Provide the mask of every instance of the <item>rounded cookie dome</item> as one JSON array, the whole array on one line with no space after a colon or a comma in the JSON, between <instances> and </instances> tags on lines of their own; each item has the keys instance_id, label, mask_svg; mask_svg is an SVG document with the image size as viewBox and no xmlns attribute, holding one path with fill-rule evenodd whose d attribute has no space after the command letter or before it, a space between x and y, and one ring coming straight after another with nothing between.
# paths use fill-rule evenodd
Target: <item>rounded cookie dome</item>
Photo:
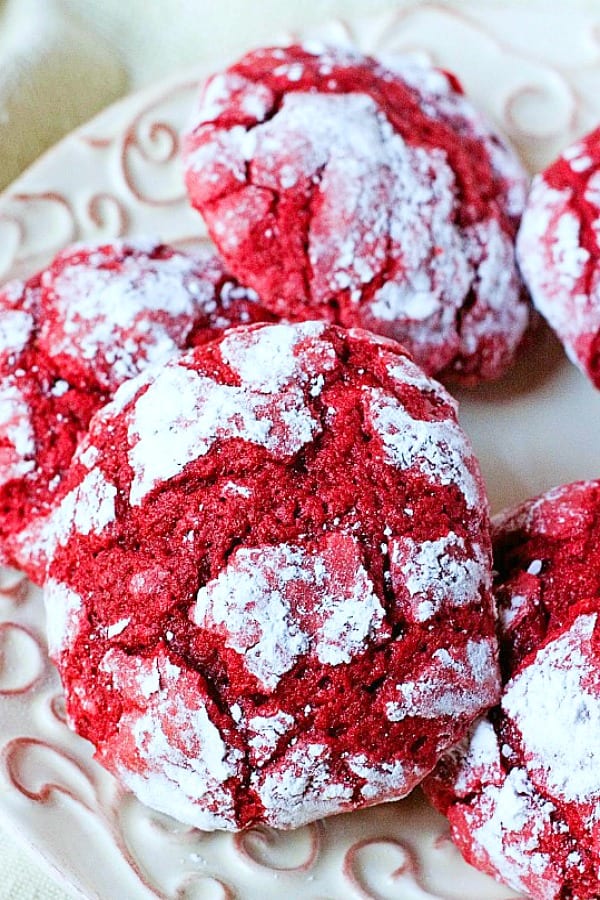
<instances>
[{"instance_id":1,"label":"rounded cookie dome","mask_svg":"<svg viewBox=\"0 0 600 900\"><path fill-rule=\"evenodd\" d=\"M452 376L469 383L501 376L508 367L528 325L529 311L515 262L514 240L529 180L513 152L464 96L456 79L442 71L397 59L392 69L353 50L309 45L257 50L206 82L184 146L186 180L191 203L202 213L212 238L231 271L258 292L264 304L281 316L294 319L323 318L347 326L361 326L401 341L428 373Z\"/></svg>"},{"instance_id":2,"label":"rounded cookie dome","mask_svg":"<svg viewBox=\"0 0 600 900\"><path fill-rule=\"evenodd\" d=\"M93 413L107 402L119 385L148 365L216 335L228 325L274 318L256 302L256 295L239 287L224 271L214 253L206 252L191 256L147 238L98 246L76 245L59 253L48 267L24 283L14 281L0 290L0 560L24 569L34 581L42 583L47 562L44 538L46 518L61 497L63 479L79 440L86 430Z\"/></svg>"},{"instance_id":3,"label":"rounded cookie dome","mask_svg":"<svg viewBox=\"0 0 600 900\"><path fill-rule=\"evenodd\" d=\"M521 270L531 293L532 300L560 339L570 359L596 386L600 387L600 127L580 140L567 148L555 162L534 178L517 238L517 252Z\"/></svg>"},{"instance_id":4,"label":"rounded cookie dome","mask_svg":"<svg viewBox=\"0 0 600 900\"><path fill-rule=\"evenodd\" d=\"M46 593L50 647L65 686L70 723L96 746L98 758L147 804L201 828L239 829L258 821L288 829L329 814L406 795L497 695L496 639L490 592L487 503L477 465L448 394L417 367L399 345L361 331L352 332L321 322L240 327L123 385L110 405L97 414L71 468L69 490L54 518L55 552Z\"/></svg>"},{"instance_id":5,"label":"rounded cookie dome","mask_svg":"<svg viewBox=\"0 0 600 900\"><path fill-rule=\"evenodd\" d=\"M449 818L453 838L468 861L510 886L540 900L592 900L598 896L598 870L600 862L600 666L598 660L600 593L600 481L566 485L525 503L494 520L493 536L500 629L500 646L504 685L500 704L476 724L466 740L444 758L424 786L435 805Z\"/></svg>"}]
</instances>

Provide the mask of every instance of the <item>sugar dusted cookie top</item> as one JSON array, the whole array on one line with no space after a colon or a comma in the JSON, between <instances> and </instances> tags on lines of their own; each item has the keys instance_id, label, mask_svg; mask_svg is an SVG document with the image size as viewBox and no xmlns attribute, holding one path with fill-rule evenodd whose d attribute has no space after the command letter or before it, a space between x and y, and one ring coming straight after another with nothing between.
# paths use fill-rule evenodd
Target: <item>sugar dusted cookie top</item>
<instances>
[{"instance_id":1,"label":"sugar dusted cookie top","mask_svg":"<svg viewBox=\"0 0 600 900\"><path fill-rule=\"evenodd\" d=\"M527 177L513 152L465 98L456 79L440 71L399 60L392 70L354 50L308 45L254 51L205 84L185 145L186 179L191 202L205 218L211 235L230 270L257 291L265 304L280 315L293 318L325 318L346 326L360 326L399 339L430 374L451 375L469 383L499 377L509 366L527 326L529 313L514 260L514 236L525 199Z\"/></svg>"},{"instance_id":2,"label":"sugar dusted cookie top","mask_svg":"<svg viewBox=\"0 0 600 900\"><path fill-rule=\"evenodd\" d=\"M565 150L559 158L534 179L519 233L517 247L520 266L535 304L561 340L570 358L593 383L600 388L600 127Z\"/></svg>"},{"instance_id":3,"label":"sugar dusted cookie top","mask_svg":"<svg viewBox=\"0 0 600 900\"><path fill-rule=\"evenodd\" d=\"M146 237L102 246L75 245L59 253L41 276L43 306L37 339L40 350L52 357L70 383L110 392L154 362L160 362L179 350L214 336L226 327L261 320L265 317L253 292L239 287L226 275L218 258L209 249L190 255Z\"/></svg>"},{"instance_id":4,"label":"sugar dusted cookie top","mask_svg":"<svg viewBox=\"0 0 600 900\"><path fill-rule=\"evenodd\" d=\"M600 481L568 484L518 507L495 520L493 534L504 688L500 704L474 726L470 737L445 757L426 783L426 792L451 821L452 835L468 861L512 887L541 900L592 900L598 896L598 870L600 862L600 669L598 658L600 595Z\"/></svg>"},{"instance_id":5,"label":"sugar dusted cookie top","mask_svg":"<svg viewBox=\"0 0 600 900\"><path fill-rule=\"evenodd\" d=\"M95 744L99 759L147 804L201 828L237 829L258 821L286 829L337 812L406 795L497 695L496 642L491 603L487 505L478 468L449 396L414 364L399 345L360 331L351 332L320 322L241 327L121 386L112 403L97 415L72 467L69 491L53 520L56 550L46 595L51 652L64 679L70 723Z\"/></svg>"},{"instance_id":6,"label":"sugar dusted cookie top","mask_svg":"<svg viewBox=\"0 0 600 900\"><path fill-rule=\"evenodd\" d=\"M62 480L77 445L95 411L110 399L118 385L150 364L218 334L228 325L273 317L259 306L253 293L244 290L228 277L212 252L191 256L147 239L97 246L77 245L59 253L48 267L25 283L12 281L0 293L0 559L23 569L37 582L42 582L46 563L43 532L45 519L61 495Z\"/></svg>"}]
</instances>

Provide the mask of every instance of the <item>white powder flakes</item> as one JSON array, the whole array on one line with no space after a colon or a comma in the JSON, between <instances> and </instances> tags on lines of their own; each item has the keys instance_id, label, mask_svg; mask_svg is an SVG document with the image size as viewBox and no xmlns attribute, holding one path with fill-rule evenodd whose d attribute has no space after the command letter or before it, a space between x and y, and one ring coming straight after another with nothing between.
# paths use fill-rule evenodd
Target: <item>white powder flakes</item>
<instances>
[{"instance_id":1,"label":"white powder flakes","mask_svg":"<svg viewBox=\"0 0 600 900\"><path fill-rule=\"evenodd\" d=\"M318 375L331 370L336 364L335 351L330 341L320 340L326 326L321 322L307 322L296 325L278 324L241 334L226 335L220 343L221 357L239 376L248 389L267 394L275 393L293 381L308 382L313 374Z\"/></svg>"},{"instance_id":2,"label":"white powder flakes","mask_svg":"<svg viewBox=\"0 0 600 900\"><path fill-rule=\"evenodd\" d=\"M104 387L114 390L122 381L137 374L140 368L163 360L180 348L197 318L208 304L214 303L214 288L210 280L200 279L195 259L179 253L165 259L150 259L142 243L142 257L135 255L125 257L118 269L96 267L93 255L89 264L77 263L65 266L57 275L47 271L44 276L48 291L49 314L41 324L39 341L52 354L65 354L79 361L88 361ZM100 358L107 364L109 371L107 375L94 363Z\"/></svg>"},{"instance_id":3,"label":"white powder flakes","mask_svg":"<svg viewBox=\"0 0 600 900\"><path fill-rule=\"evenodd\" d=\"M115 520L115 500L117 493L116 487L109 483L100 469L96 468L90 471L72 493L75 497L75 506L73 520L74 527L80 534L87 535L91 533L99 534L111 523Z\"/></svg>"},{"instance_id":4,"label":"white powder flakes","mask_svg":"<svg viewBox=\"0 0 600 900\"><path fill-rule=\"evenodd\" d=\"M255 716L248 720L247 727L249 736L248 744L252 752L254 765L262 766L267 763L276 748L280 738L293 727L295 721L293 716L280 710L272 715Z\"/></svg>"},{"instance_id":5,"label":"white powder flakes","mask_svg":"<svg viewBox=\"0 0 600 900\"><path fill-rule=\"evenodd\" d=\"M486 716L476 721L471 731L455 755L457 762L457 770L454 778L453 789L458 797L464 797L479 790L481 783L500 784L504 776L497 736L491 723Z\"/></svg>"},{"instance_id":6,"label":"white powder flakes","mask_svg":"<svg viewBox=\"0 0 600 900\"><path fill-rule=\"evenodd\" d=\"M530 314L528 304L521 300L521 281L515 265L515 255L513 239L502 229L495 219L477 223L465 230L465 252L477 277L476 285L477 301L471 308L465 309L461 317L460 340L460 353L466 357L476 355L483 342L494 340L496 346L495 353L506 356L516 351L528 326Z\"/></svg>"},{"instance_id":7,"label":"white powder flakes","mask_svg":"<svg viewBox=\"0 0 600 900\"><path fill-rule=\"evenodd\" d=\"M469 640L465 648L451 653L445 650L437 650L429 663L424 666L416 680L397 684L398 699L386 703L386 715L390 721L400 721L408 716L435 719L442 716L455 718L461 716L474 717L498 698L499 686L495 644L488 640Z\"/></svg>"},{"instance_id":8,"label":"white powder flakes","mask_svg":"<svg viewBox=\"0 0 600 900\"><path fill-rule=\"evenodd\" d=\"M93 469L99 458L99 450L95 445L88 443L84 440L78 447L75 459L88 469Z\"/></svg>"},{"instance_id":9,"label":"white powder flakes","mask_svg":"<svg viewBox=\"0 0 600 900\"><path fill-rule=\"evenodd\" d=\"M585 201L600 210L600 173L597 169L589 177L584 194ZM571 168L573 168L573 163L571 163ZM587 157L588 161L591 158Z\"/></svg>"},{"instance_id":10,"label":"white powder flakes","mask_svg":"<svg viewBox=\"0 0 600 900\"><path fill-rule=\"evenodd\" d=\"M376 642L389 635L389 630L384 621L385 612L361 561L359 545L354 537L340 534L331 534L327 537L325 548L317 555L306 555L303 566L312 568L315 588L313 597L308 592L298 605L297 610L306 629L313 635L315 651L320 662L334 666L350 662L354 656L364 650L367 640Z\"/></svg>"},{"instance_id":11,"label":"white powder flakes","mask_svg":"<svg viewBox=\"0 0 600 900\"><path fill-rule=\"evenodd\" d=\"M429 279L425 272L420 271L415 273L414 279L411 284L400 284L390 281L385 283L375 294L375 300L370 307L375 317L385 321L397 321L405 319L414 320L427 320L439 310L440 299L432 293Z\"/></svg>"},{"instance_id":12,"label":"white powder flakes","mask_svg":"<svg viewBox=\"0 0 600 900\"><path fill-rule=\"evenodd\" d=\"M34 458L36 447L30 409L14 378L9 376L0 379L0 429L3 439L0 449L0 487L15 479L23 478L34 471L36 464Z\"/></svg>"},{"instance_id":13,"label":"white powder flakes","mask_svg":"<svg viewBox=\"0 0 600 900\"><path fill-rule=\"evenodd\" d=\"M49 515L42 533L45 552L49 558L54 552L57 546L66 544L73 530L81 535L100 534L115 520L115 500L117 493L116 487L107 480L100 468L92 468L77 486L64 496L61 502Z\"/></svg>"},{"instance_id":14,"label":"white powder flakes","mask_svg":"<svg viewBox=\"0 0 600 900\"><path fill-rule=\"evenodd\" d=\"M517 514L518 519L512 517L506 520L505 528L522 527L534 533L550 536L556 539L562 539L574 533L583 533L593 526L594 512L589 501L591 482L584 481L576 484L561 485L547 492L532 503L526 503ZM509 523L515 522L514 526Z\"/></svg>"},{"instance_id":15,"label":"white powder flakes","mask_svg":"<svg viewBox=\"0 0 600 900\"><path fill-rule=\"evenodd\" d=\"M217 119L224 111L230 107L232 95L236 96L236 102L245 116L250 116L257 121L262 121L268 113L273 103L274 98L270 89L238 74L226 72L214 76L207 80L203 88L196 114L194 115L195 124L203 124Z\"/></svg>"},{"instance_id":16,"label":"white powder flakes","mask_svg":"<svg viewBox=\"0 0 600 900\"><path fill-rule=\"evenodd\" d=\"M159 484L179 474L191 462L208 453L216 441L239 438L263 447L276 457L281 458L294 454L313 438L320 427L305 403L304 395L298 387L292 386L271 397L246 388L220 384L176 362L157 370L149 387L137 400L131 414L129 429L129 461L134 473L129 499L133 506L140 505L145 497Z\"/></svg>"},{"instance_id":17,"label":"white powder flakes","mask_svg":"<svg viewBox=\"0 0 600 900\"><path fill-rule=\"evenodd\" d=\"M80 623L84 614L82 597L66 585L50 578L44 586L44 601L47 624L46 630L49 653L52 659L57 660L63 651L68 650L73 644L79 631Z\"/></svg>"},{"instance_id":18,"label":"white powder flakes","mask_svg":"<svg viewBox=\"0 0 600 900\"><path fill-rule=\"evenodd\" d=\"M600 675L597 665L597 652L592 642L598 616L589 614L578 617L568 631L549 643L538 652L533 662L507 685L502 702L502 709L518 728L522 737L527 768L533 778L540 781L552 795L563 800L581 803L592 803L600 813Z\"/></svg>"},{"instance_id":19,"label":"white powder flakes","mask_svg":"<svg viewBox=\"0 0 600 900\"><path fill-rule=\"evenodd\" d=\"M586 264L589 259L589 252L580 245L580 222L576 215L566 212L556 221L556 239L552 246L552 261L555 266L555 277L569 289L573 289L577 281L581 278Z\"/></svg>"},{"instance_id":20,"label":"white powder flakes","mask_svg":"<svg viewBox=\"0 0 600 900\"><path fill-rule=\"evenodd\" d=\"M228 779L238 776L241 753L228 746L209 716L205 702L194 676L171 664L164 654L153 660L134 658L114 648L106 654L101 666L102 670L111 674L116 688L127 693L133 702L120 719L121 744L116 746L113 763L120 772L121 779L142 801L169 815L178 815L200 829L230 828L236 820L231 792L225 785ZM128 745L125 735L130 735L146 771L138 775L127 761ZM119 754L121 745L126 758L122 761Z\"/></svg>"},{"instance_id":21,"label":"white powder flakes","mask_svg":"<svg viewBox=\"0 0 600 900\"><path fill-rule=\"evenodd\" d=\"M450 531L446 536L431 541L415 542L411 537L399 537L390 539L390 568L394 590L400 598L405 591L409 597L409 610L415 622L425 622L445 605L459 607L480 601L490 581L490 562L480 546L474 545L469 552L463 539Z\"/></svg>"},{"instance_id":22,"label":"white powder flakes","mask_svg":"<svg viewBox=\"0 0 600 900\"><path fill-rule=\"evenodd\" d=\"M161 691L161 676L157 659L152 659L144 668L140 667L138 674L138 687L142 696L147 700ZM106 656L105 661L103 668L106 668Z\"/></svg>"},{"instance_id":23,"label":"white powder flakes","mask_svg":"<svg viewBox=\"0 0 600 900\"><path fill-rule=\"evenodd\" d=\"M0 309L0 355L11 358L17 358L25 348L31 336L34 324L32 316L23 310L11 309Z\"/></svg>"},{"instance_id":24,"label":"white powder flakes","mask_svg":"<svg viewBox=\"0 0 600 900\"><path fill-rule=\"evenodd\" d=\"M126 617L119 620L106 628L106 635L109 640L119 635L124 631L131 621L129 617Z\"/></svg>"},{"instance_id":25,"label":"white powder flakes","mask_svg":"<svg viewBox=\"0 0 600 900\"><path fill-rule=\"evenodd\" d=\"M471 447L464 433L452 419L431 421L414 419L400 401L377 388L363 390L363 400L368 421L381 441L388 463L402 470L416 469L437 485L456 485L462 493L468 506L472 508L487 504L481 486L469 467L475 465Z\"/></svg>"},{"instance_id":26,"label":"white powder flakes","mask_svg":"<svg viewBox=\"0 0 600 900\"><path fill-rule=\"evenodd\" d=\"M307 651L310 639L301 629L294 617L286 587L308 579L301 569L302 559L299 553L284 545L274 548L238 550L218 577L200 589L191 616L196 625L209 629L220 625L227 634L226 644L244 657L246 667L258 679L265 690L272 691L277 685L282 675L293 667L299 655Z\"/></svg>"},{"instance_id":27,"label":"white powder flakes","mask_svg":"<svg viewBox=\"0 0 600 900\"><path fill-rule=\"evenodd\" d=\"M62 379L58 379L53 385L50 392L52 396L57 397L61 397L65 395L70 389L69 383Z\"/></svg>"},{"instance_id":28,"label":"white powder flakes","mask_svg":"<svg viewBox=\"0 0 600 900\"><path fill-rule=\"evenodd\" d=\"M363 753L348 757L347 762L348 767L352 772L365 780L365 784L361 788L361 793L366 801L371 802L393 798L400 798L408 794L418 779L418 773L414 771L407 775L405 764L401 761L387 762L373 762Z\"/></svg>"},{"instance_id":29,"label":"white powder flakes","mask_svg":"<svg viewBox=\"0 0 600 900\"><path fill-rule=\"evenodd\" d=\"M415 364L410 358L389 354L390 360L387 370L390 377L395 380L400 390L406 385L417 388L420 392L431 395L456 411L458 406L457 401L446 391L444 387L432 378L427 376L420 367Z\"/></svg>"},{"instance_id":30,"label":"white powder flakes","mask_svg":"<svg viewBox=\"0 0 600 900\"><path fill-rule=\"evenodd\" d=\"M236 482L230 480L223 485L222 492L224 493L243 497L247 499L251 497L252 493L251 489Z\"/></svg>"},{"instance_id":31,"label":"white powder flakes","mask_svg":"<svg viewBox=\"0 0 600 900\"><path fill-rule=\"evenodd\" d=\"M542 800L523 769L513 769L507 776L501 786L489 785L485 787L481 805L486 811L485 822L473 830L473 837L506 883L518 890L525 890L532 885L524 882L523 877L531 878L531 871L540 876L540 897L548 900L558 895L560 887L552 870L550 857L539 850L539 840L552 826L553 805Z\"/></svg>"},{"instance_id":32,"label":"white powder flakes","mask_svg":"<svg viewBox=\"0 0 600 900\"><path fill-rule=\"evenodd\" d=\"M534 303L560 337L571 360L585 371L585 360L579 360L578 343L581 335L594 334L600 329L600 307L597 300L600 295L597 266L593 263L594 270L590 273L589 286L586 286L586 268L591 265L589 252L582 244L580 219L571 207L572 191L568 189L560 191L548 186L542 175L535 177L517 240L517 253L520 265Z\"/></svg>"},{"instance_id":33,"label":"white powder flakes","mask_svg":"<svg viewBox=\"0 0 600 900\"><path fill-rule=\"evenodd\" d=\"M338 783L333 780L328 758L328 750L323 744L307 744L289 748L272 770L254 772L251 777L251 785L257 793L272 825L278 828L299 827L311 821L341 810L352 799L352 788Z\"/></svg>"},{"instance_id":34,"label":"white powder flakes","mask_svg":"<svg viewBox=\"0 0 600 900\"><path fill-rule=\"evenodd\" d=\"M199 590L191 616L195 623L204 628L218 627L226 636L226 645L243 655L247 667L268 691L274 690L283 674L292 668L299 656L313 649L321 663L332 665L347 663L365 648L367 639L379 639L388 633L384 620L384 610L361 563L356 542L349 536L329 535L324 550L316 554L287 544L270 547L238 549L218 577Z\"/></svg>"},{"instance_id":35,"label":"white powder flakes","mask_svg":"<svg viewBox=\"0 0 600 900\"><path fill-rule=\"evenodd\" d=\"M541 573L543 565L541 560L536 559L531 562L527 568L527 572L535 576L539 575Z\"/></svg>"}]
</instances>

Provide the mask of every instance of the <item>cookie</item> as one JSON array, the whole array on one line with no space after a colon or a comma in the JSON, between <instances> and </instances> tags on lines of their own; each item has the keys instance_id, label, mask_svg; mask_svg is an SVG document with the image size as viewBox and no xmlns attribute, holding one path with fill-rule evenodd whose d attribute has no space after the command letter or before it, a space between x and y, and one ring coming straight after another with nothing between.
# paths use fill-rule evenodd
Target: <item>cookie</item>
<instances>
[{"instance_id":1,"label":"cookie","mask_svg":"<svg viewBox=\"0 0 600 900\"><path fill-rule=\"evenodd\" d=\"M191 201L204 217L211 236L231 271L260 294L263 303L279 315L291 319L323 318L348 327L364 327L402 342L427 372L469 383L500 377L511 363L529 322L529 309L515 263L514 237L524 203L528 179L514 153L464 96L454 76L398 58L390 68L353 50L308 45L254 51L205 84L184 147L186 182Z\"/></svg>"},{"instance_id":2,"label":"cookie","mask_svg":"<svg viewBox=\"0 0 600 900\"><path fill-rule=\"evenodd\" d=\"M192 257L148 239L97 246L77 245L58 254L49 267L25 282L11 282L0 291L0 560L25 570L35 582L42 583L46 564L43 537L44 522L61 493L63 476L95 410L104 405L123 381L175 351L210 338L230 324L273 318L255 302L255 295L238 287L226 274L212 252Z\"/></svg>"},{"instance_id":3,"label":"cookie","mask_svg":"<svg viewBox=\"0 0 600 900\"><path fill-rule=\"evenodd\" d=\"M517 248L519 264L534 303L560 339L570 359L598 388L600 382L600 127L581 140L567 148L559 158L541 173L535 176L518 235Z\"/></svg>"},{"instance_id":4,"label":"cookie","mask_svg":"<svg viewBox=\"0 0 600 900\"><path fill-rule=\"evenodd\" d=\"M479 471L449 395L416 366L397 343L318 322L240 327L121 386L111 403L97 414L71 468L69 490L54 518L55 551L46 592L50 650L63 680L70 724L95 745L97 758L145 803L199 828L235 830L260 822L288 829L330 814L404 796L497 697L496 639L490 584L487 504Z\"/></svg>"},{"instance_id":5,"label":"cookie","mask_svg":"<svg viewBox=\"0 0 600 900\"><path fill-rule=\"evenodd\" d=\"M569 484L521 505L495 521L493 529L494 559L500 630L500 645L504 687L500 704L476 724L467 740L445 757L425 785L427 794L450 821L453 838L469 862L510 886L540 900L597 899L600 861L600 664L598 656L600 597L600 481Z\"/></svg>"}]
</instances>

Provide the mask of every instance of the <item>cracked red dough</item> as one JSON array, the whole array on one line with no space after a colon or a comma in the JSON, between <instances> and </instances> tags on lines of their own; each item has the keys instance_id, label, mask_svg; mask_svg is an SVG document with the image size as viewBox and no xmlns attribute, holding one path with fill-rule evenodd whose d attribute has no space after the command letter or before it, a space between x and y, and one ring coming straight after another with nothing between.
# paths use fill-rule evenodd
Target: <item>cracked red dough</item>
<instances>
[{"instance_id":1,"label":"cracked red dough","mask_svg":"<svg viewBox=\"0 0 600 900\"><path fill-rule=\"evenodd\" d=\"M71 471L71 489L55 517L56 552L46 593L51 653L63 677L70 723L96 746L98 758L147 804L203 829L237 829L258 821L288 829L326 815L406 795L497 695L496 644L489 581L487 505L478 468L448 393L421 372L397 343L318 322L242 327L123 386L96 419Z\"/></svg>"},{"instance_id":2,"label":"cracked red dough","mask_svg":"<svg viewBox=\"0 0 600 900\"><path fill-rule=\"evenodd\" d=\"M26 282L11 282L0 293L0 560L24 569L35 581L42 582L45 568L44 521L60 495L62 480L80 437L86 430L92 414L108 400L118 385L148 365L180 349L210 338L228 325L272 317L254 302L255 294L241 289L225 275L217 258L208 253L192 257L148 240L92 247L79 244L60 253L49 267Z\"/></svg>"},{"instance_id":3,"label":"cracked red dough","mask_svg":"<svg viewBox=\"0 0 600 900\"><path fill-rule=\"evenodd\" d=\"M569 148L551 165L534 179L518 236L517 249L520 266L534 302L561 340L569 357L596 386L600 389L600 127Z\"/></svg>"},{"instance_id":4,"label":"cracked red dough","mask_svg":"<svg viewBox=\"0 0 600 900\"><path fill-rule=\"evenodd\" d=\"M325 318L347 326L361 326L401 341L429 374L451 375L469 383L501 376L511 362L528 324L529 310L515 264L514 237L525 199L527 177L513 152L464 97L456 79L438 70L396 59L393 70L352 50L296 47L255 51L205 84L185 146L186 181L191 201L204 217L212 237L231 271L255 289L268 307L286 318Z\"/></svg>"},{"instance_id":5,"label":"cracked red dough","mask_svg":"<svg viewBox=\"0 0 600 900\"><path fill-rule=\"evenodd\" d=\"M526 503L496 520L493 535L504 686L501 704L475 726L469 740L445 758L426 784L427 793L450 820L453 838L469 862L537 900L595 900L598 896L600 860L600 664L598 651L600 636L600 481L567 485Z\"/></svg>"}]
</instances>

